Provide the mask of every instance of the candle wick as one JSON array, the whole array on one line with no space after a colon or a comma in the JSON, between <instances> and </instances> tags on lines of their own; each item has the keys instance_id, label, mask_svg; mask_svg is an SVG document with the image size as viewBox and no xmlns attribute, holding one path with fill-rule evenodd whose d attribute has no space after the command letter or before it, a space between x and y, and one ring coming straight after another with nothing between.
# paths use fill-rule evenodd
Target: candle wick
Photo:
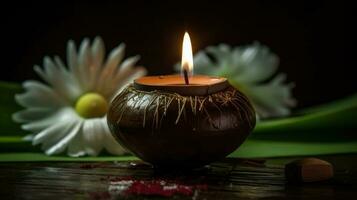
<instances>
[{"instance_id":1,"label":"candle wick","mask_svg":"<svg viewBox=\"0 0 357 200\"><path fill-rule=\"evenodd\" d=\"M186 85L190 85L189 84L188 74L186 69L183 70L183 71L185 83Z\"/></svg>"}]
</instances>

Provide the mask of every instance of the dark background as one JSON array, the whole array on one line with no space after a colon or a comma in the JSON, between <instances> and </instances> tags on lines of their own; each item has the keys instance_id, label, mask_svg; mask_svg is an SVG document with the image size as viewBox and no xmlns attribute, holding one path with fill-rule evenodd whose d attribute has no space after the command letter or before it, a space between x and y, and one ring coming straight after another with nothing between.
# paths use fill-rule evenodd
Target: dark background
<instances>
[{"instance_id":1,"label":"dark background","mask_svg":"<svg viewBox=\"0 0 357 200\"><path fill-rule=\"evenodd\" d=\"M280 71L288 73L288 80L297 83L293 93L299 101L299 108L325 102L344 97L356 92L356 83L354 51L352 44L354 37L350 37L350 31L347 27L353 27L355 23L350 22L351 17L347 11L347 5L342 1L271 1L253 0L228 2L224 1L213 1L188 2L182 1L163 2L118 1L90 3L86 2L73 2L69 3L48 1L49 2L25 3L16 2L11 5L1 5L1 47L3 51L2 56L0 80L20 82L27 79L38 79L32 68L34 64L42 64L42 58L46 55L52 56L57 54L65 58L66 43L68 39L74 39L77 44L85 37L93 38L97 35L102 36L108 51L121 42L125 42L127 46L127 56L138 54L142 56L140 64L146 66L150 74L165 74L173 72L172 65L180 59L182 38L185 30L189 31L193 44L194 52L209 45L215 45L223 42L233 45L242 45L258 41L270 47L280 58Z\"/></svg>"}]
</instances>

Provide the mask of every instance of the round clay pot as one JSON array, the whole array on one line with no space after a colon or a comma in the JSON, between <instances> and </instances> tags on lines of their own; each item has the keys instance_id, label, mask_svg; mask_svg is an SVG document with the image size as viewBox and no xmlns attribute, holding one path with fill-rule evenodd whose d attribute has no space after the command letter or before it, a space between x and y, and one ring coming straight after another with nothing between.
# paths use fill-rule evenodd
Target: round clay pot
<instances>
[{"instance_id":1,"label":"round clay pot","mask_svg":"<svg viewBox=\"0 0 357 200\"><path fill-rule=\"evenodd\" d=\"M202 166L225 157L238 148L252 131L255 125L255 112L247 97L237 90L230 86L221 91L205 96L184 96L174 93L169 93L161 91L144 91L136 89L131 85L118 94L111 104L107 116L108 124L112 133L119 143L135 155L145 161L159 167L178 167L189 168Z\"/></svg>"}]
</instances>

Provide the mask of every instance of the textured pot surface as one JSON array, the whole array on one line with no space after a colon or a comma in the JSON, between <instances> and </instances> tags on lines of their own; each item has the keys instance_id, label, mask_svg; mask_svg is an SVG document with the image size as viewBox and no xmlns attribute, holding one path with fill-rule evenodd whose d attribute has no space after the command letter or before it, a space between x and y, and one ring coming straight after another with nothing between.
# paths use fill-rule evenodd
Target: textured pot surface
<instances>
[{"instance_id":1,"label":"textured pot surface","mask_svg":"<svg viewBox=\"0 0 357 200\"><path fill-rule=\"evenodd\" d=\"M240 92L231 87L217 93L206 96L182 96L177 94L158 91L147 92L135 89L130 85L113 100L107 116L108 120L108 124L114 136L121 144L138 157L156 166L169 166L198 167L223 158L240 146L255 126L255 113L247 98Z\"/></svg>"}]
</instances>

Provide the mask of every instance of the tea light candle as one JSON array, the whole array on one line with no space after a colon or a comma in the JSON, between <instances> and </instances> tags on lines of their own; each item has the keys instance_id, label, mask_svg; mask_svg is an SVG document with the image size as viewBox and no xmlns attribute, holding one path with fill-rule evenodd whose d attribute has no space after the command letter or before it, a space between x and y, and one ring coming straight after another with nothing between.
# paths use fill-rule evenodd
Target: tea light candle
<instances>
[{"instance_id":1,"label":"tea light candle","mask_svg":"<svg viewBox=\"0 0 357 200\"><path fill-rule=\"evenodd\" d=\"M224 90L230 86L226 78L218 77L213 77L202 75L196 75L190 78L190 83L186 84L183 77L179 75L166 75L164 76L148 76L137 79L134 82L134 87L139 90L150 91L155 91L155 90L175 93L186 96L204 96L208 95Z\"/></svg>"},{"instance_id":2,"label":"tea light candle","mask_svg":"<svg viewBox=\"0 0 357 200\"><path fill-rule=\"evenodd\" d=\"M150 76L140 78L134 81L134 87L140 90L151 91L158 90L177 93L181 95L202 96L207 95L226 89L229 85L227 79L222 77L213 77L201 75L197 75L193 76L193 62L192 47L190 38L187 32L186 32L183 39L182 56L181 67L182 75Z\"/></svg>"},{"instance_id":3,"label":"tea light candle","mask_svg":"<svg viewBox=\"0 0 357 200\"><path fill-rule=\"evenodd\" d=\"M182 71L181 75L148 76L137 79L119 94L115 97L108 111L107 120L112 133L118 141L131 152L143 160L159 167L198 167L223 158L239 147L255 126L255 111L246 96L231 86L226 78L201 75L193 75L193 64L191 43L187 32L184 37L181 67Z\"/></svg>"}]
</instances>

